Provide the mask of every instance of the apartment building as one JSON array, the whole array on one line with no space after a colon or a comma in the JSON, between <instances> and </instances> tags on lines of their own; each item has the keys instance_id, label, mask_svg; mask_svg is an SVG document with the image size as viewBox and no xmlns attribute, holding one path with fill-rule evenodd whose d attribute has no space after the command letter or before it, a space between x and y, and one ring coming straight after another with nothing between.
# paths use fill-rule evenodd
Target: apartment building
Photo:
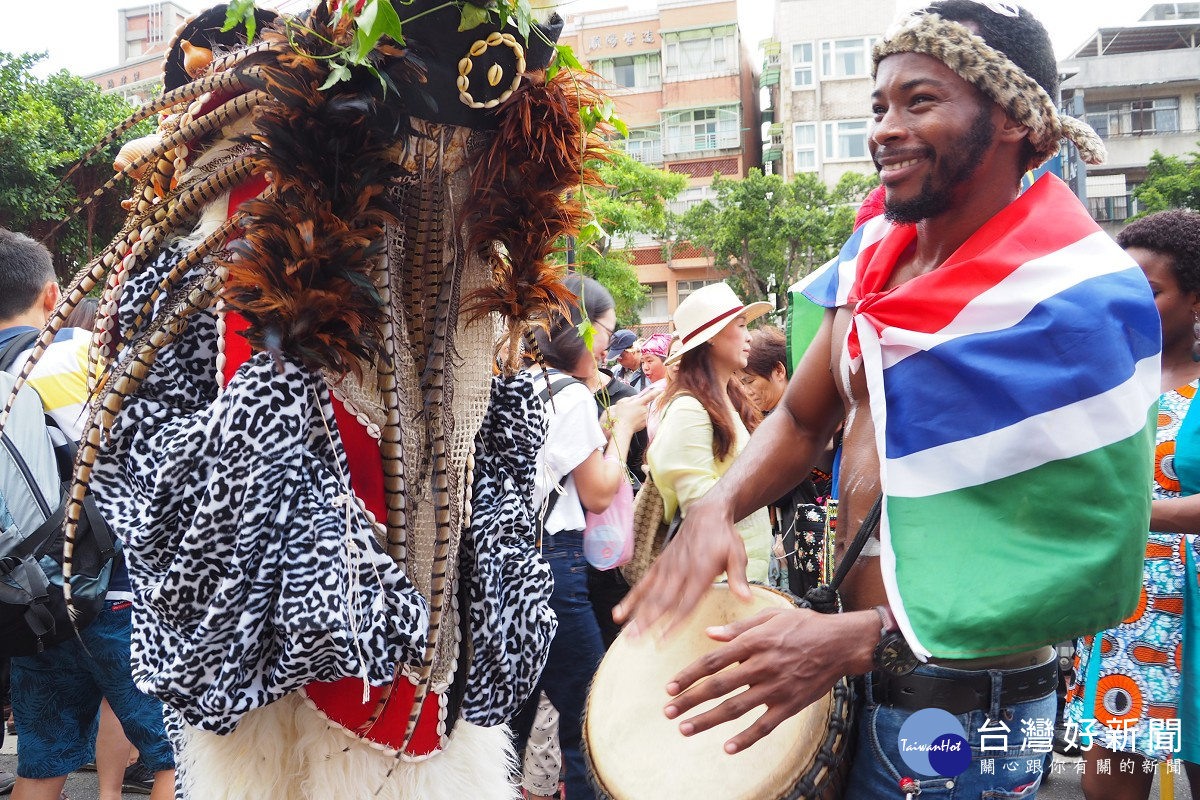
<instances>
[{"instance_id":1,"label":"apartment building","mask_svg":"<svg viewBox=\"0 0 1200 800\"><path fill-rule=\"evenodd\" d=\"M737 24L737 0L639 0L628 7L568 15L561 41L572 46L579 59L601 76L603 88L613 96L620 114L630 131L622 146L635 159L688 177L688 186L675 204L678 212L711 197L712 176L741 177L761 162L761 138L756 83L749 51ZM723 272L696 248L677 248L665 257L662 243L646 237L633 242L632 250L640 281L649 288L648 300L641 312L644 333L666 330L668 318L680 301L697 288L721 279Z\"/></svg>"},{"instance_id":2,"label":"apartment building","mask_svg":"<svg viewBox=\"0 0 1200 800\"><path fill-rule=\"evenodd\" d=\"M175 31L192 14L189 10L170 0L164 0L117 11L117 66L84 77L100 86L103 91L122 95L132 104L139 105L150 99L161 85L161 66L163 54Z\"/></svg>"},{"instance_id":3,"label":"apartment building","mask_svg":"<svg viewBox=\"0 0 1200 800\"><path fill-rule=\"evenodd\" d=\"M845 172L874 173L867 145L871 90L871 46L897 18L896 0L860 0L852 4L839 0L774 0L774 37L763 43L764 63L759 83L770 96L763 113L765 130L764 167L788 180L799 173L817 173L826 184L832 187Z\"/></svg>"},{"instance_id":4,"label":"apartment building","mask_svg":"<svg viewBox=\"0 0 1200 800\"><path fill-rule=\"evenodd\" d=\"M117 65L83 77L100 86L104 92L121 94L133 105L140 105L152 98L162 86L162 61L167 47L177 30L194 12L213 6L212 0L188 0L189 8L171 0L164 0L117 10ZM259 7L267 7L282 12L296 13L309 6L309 0L279 0L270 3L260 2Z\"/></svg>"},{"instance_id":5,"label":"apartment building","mask_svg":"<svg viewBox=\"0 0 1200 800\"><path fill-rule=\"evenodd\" d=\"M1200 3L1158 3L1151 6L1136 24L1098 29L1061 63L1063 108L1074 115L1082 115L1105 141L1109 156L1106 164L1086 169L1086 201L1095 219L1113 232L1138 211L1132 192L1146 177L1146 166L1156 149L1166 155L1184 156L1196 150L1200 131Z\"/></svg>"}]
</instances>

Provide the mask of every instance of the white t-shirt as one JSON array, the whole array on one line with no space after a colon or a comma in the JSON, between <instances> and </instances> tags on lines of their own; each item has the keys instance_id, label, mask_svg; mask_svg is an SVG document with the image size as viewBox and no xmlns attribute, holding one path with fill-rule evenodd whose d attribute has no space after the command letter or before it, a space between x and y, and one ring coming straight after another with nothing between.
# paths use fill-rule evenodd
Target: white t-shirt
<instances>
[{"instance_id":1,"label":"white t-shirt","mask_svg":"<svg viewBox=\"0 0 1200 800\"><path fill-rule=\"evenodd\" d=\"M561 495L545 522L545 533L582 530L585 526L584 511L571 472L593 452L604 448L606 440L598 420L599 410L589 389L581 383L574 383L555 391L551 400L547 401L548 427L546 439L538 455L533 501L535 509L540 509L551 491L562 491ZM540 393L546 388L546 376L537 368L529 370L534 377L535 392ZM550 374L551 384L562 379L563 374L553 370Z\"/></svg>"}]
</instances>

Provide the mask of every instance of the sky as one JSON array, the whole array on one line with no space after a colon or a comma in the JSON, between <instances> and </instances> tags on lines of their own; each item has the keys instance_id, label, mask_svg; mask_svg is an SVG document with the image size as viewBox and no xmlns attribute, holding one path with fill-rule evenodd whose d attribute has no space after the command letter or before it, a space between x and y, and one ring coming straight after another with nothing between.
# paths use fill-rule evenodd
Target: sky
<instances>
[{"instance_id":1,"label":"sky","mask_svg":"<svg viewBox=\"0 0 1200 800\"><path fill-rule=\"evenodd\" d=\"M117 9L145 4L134 0L3 0L4 16L0 31L0 52L49 52L39 72L44 73L62 68L83 75L115 66L117 62ZM1099 27L1135 21L1153 0L1024 0L1023 4L1047 25L1058 57L1064 57ZM753 50L759 41L770 36L773 2L769 0L738 0L744 39ZM587 10L626 6L644 7L654 0L562 0L556 5L562 10ZM193 11L211 5L211 1L179 0L180 5ZM901 9L922 5L918 0L900 0ZM847 13L853 13L854 0L846 0ZM269 0L261 0L261 6L274 6ZM546 0L535 0L534 6L546 4Z\"/></svg>"}]
</instances>

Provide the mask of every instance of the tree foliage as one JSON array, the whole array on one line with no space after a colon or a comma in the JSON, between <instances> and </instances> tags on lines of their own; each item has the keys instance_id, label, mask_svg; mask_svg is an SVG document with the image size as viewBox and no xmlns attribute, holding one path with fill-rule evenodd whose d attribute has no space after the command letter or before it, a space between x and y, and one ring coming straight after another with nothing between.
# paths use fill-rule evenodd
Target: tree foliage
<instances>
[{"instance_id":1,"label":"tree foliage","mask_svg":"<svg viewBox=\"0 0 1200 800\"><path fill-rule=\"evenodd\" d=\"M1188 209L1200 211L1200 152L1194 151L1186 157L1167 156L1156 150L1148 163L1146 180L1133 191L1140 210L1139 216L1169 209Z\"/></svg>"},{"instance_id":2,"label":"tree foliage","mask_svg":"<svg viewBox=\"0 0 1200 800\"><path fill-rule=\"evenodd\" d=\"M729 268L729 281L745 302L765 299L770 291L778 291L832 258L853 230L853 223L858 204L877 183L876 178L848 172L831 190L815 174L803 173L786 183L780 175L765 175L753 168L743 180L716 177L712 184L716 197L689 209L679 221L678 242L689 242L712 254L719 269L723 264Z\"/></svg>"},{"instance_id":3,"label":"tree foliage","mask_svg":"<svg viewBox=\"0 0 1200 800\"><path fill-rule=\"evenodd\" d=\"M42 239L69 210L112 175L112 163L121 143L116 143L88 161L65 185L58 185L69 167L107 132L133 111L122 97L102 94L97 85L62 70L43 79L35 76L31 70L45 55L0 53L0 225ZM119 190L95 205L47 240L60 275L66 277L113 237L124 217ZM150 133L154 124L148 120L126 135L123 141Z\"/></svg>"},{"instance_id":4,"label":"tree foliage","mask_svg":"<svg viewBox=\"0 0 1200 800\"><path fill-rule=\"evenodd\" d=\"M645 289L639 282L630 249L637 235L648 235L665 242L670 236L672 221L669 204L687 184L684 176L649 167L621 153L616 153L610 162L601 166L599 172L606 188L584 187L586 203L597 223L581 235L577 255L579 271L597 280L613 293L619 322L623 326L635 323L645 296Z\"/></svg>"}]
</instances>

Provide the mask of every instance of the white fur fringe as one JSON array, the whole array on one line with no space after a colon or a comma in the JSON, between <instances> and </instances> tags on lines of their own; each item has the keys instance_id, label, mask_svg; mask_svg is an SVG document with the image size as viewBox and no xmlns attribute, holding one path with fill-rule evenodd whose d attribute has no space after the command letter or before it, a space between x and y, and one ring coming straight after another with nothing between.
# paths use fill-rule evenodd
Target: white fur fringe
<instances>
[{"instance_id":1,"label":"white fur fringe","mask_svg":"<svg viewBox=\"0 0 1200 800\"><path fill-rule=\"evenodd\" d=\"M512 800L518 796L512 777L516 764L507 727L484 728L459 720L443 753L420 761L403 761L352 739L309 708L299 694L294 694L246 715L233 734L221 736L189 727L182 732L178 794L184 800L304 800L438 800Z\"/></svg>"}]
</instances>

